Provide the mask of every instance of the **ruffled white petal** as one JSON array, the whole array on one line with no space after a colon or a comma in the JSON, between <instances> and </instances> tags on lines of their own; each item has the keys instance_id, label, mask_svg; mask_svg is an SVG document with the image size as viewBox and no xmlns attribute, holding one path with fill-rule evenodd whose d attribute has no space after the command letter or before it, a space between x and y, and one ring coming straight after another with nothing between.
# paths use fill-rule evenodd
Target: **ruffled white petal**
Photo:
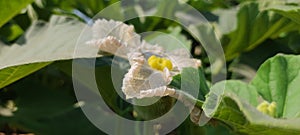
<instances>
[{"instance_id":1,"label":"ruffled white petal","mask_svg":"<svg viewBox=\"0 0 300 135\"><path fill-rule=\"evenodd\" d=\"M155 96L165 96L169 94L170 94L170 89L166 87L171 81L172 77L170 73L166 67L164 71L164 72L154 70L148 67L145 63L146 60L142 54L143 53L136 52L128 54L129 62L130 60L131 67L123 80L123 84L122 89L123 93L125 94L127 99L132 98L139 98Z\"/></svg>"},{"instance_id":2,"label":"ruffled white petal","mask_svg":"<svg viewBox=\"0 0 300 135\"><path fill-rule=\"evenodd\" d=\"M118 49L122 49L122 45L123 46L120 40L119 40L115 37L111 36L107 36L109 37L106 37L102 39L94 39L87 42L85 42L89 45L94 46L100 49L98 50L100 51L107 52L113 54L118 54L120 56L124 57L126 56L126 52L125 50L123 51L119 50L120 51L118 52L123 52L125 53L115 53L118 51Z\"/></svg>"},{"instance_id":3,"label":"ruffled white petal","mask_svg":"<svg viewBox=\"0 0 300 135\"><path fill-rule=\"evenodd\" d=\"M110 20L108 21L104 19L99 19L94 22L92 30L93 30L93 38L96 39L102 39L109 36L112 36L119 40L123 43L125 43L133 47L138 46L141 44L140 40L140 36L134 32L134 27L131 25L127 25L122 22Z\"/></svg>"}]
</instances>

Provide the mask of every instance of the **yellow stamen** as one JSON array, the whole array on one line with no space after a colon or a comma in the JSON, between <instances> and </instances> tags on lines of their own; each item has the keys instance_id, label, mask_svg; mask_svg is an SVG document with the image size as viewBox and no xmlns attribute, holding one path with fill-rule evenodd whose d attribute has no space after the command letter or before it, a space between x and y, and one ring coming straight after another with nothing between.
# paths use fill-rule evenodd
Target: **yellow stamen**
<instances>
[{"instance_id":1,"label":"yellow stamen","mask_svg":"<svg viewBox=\"0 0 300 135\"><path fill-rule=\"evenodd\" d=\"M149 56L148 62L149 66L153 68L154 69L162 71L165 69L163 68L169 68L167 69L172 70L173 66L171 61L169 59L165 58L161 58L154 55L153 54L150 58Z\"/></svg>"}]
</instances>

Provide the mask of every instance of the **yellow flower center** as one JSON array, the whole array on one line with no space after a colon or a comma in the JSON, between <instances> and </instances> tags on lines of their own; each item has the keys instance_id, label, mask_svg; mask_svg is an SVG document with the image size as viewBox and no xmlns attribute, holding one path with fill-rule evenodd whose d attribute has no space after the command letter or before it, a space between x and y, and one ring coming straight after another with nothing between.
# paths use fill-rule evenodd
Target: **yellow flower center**
<instances>
[{"instance_id":1,"label":"yellow flower center","mask_svg":"<svg viewBox=\"0 0 300 135\"><path fill-rule=\"evenodd\" d=\"M257 110L258 110L263 113L273 117L275 117L276 113L276 104L275 102L269 103L266 101L263 102L257 106Z\"/></svg>"},{"instance_id":2,"label":"yellow flower center","mask_svg":"<svg viewBox=\"0 0 300 135\"><path fill-rule=\"evenodd\" d=\"M153 54L150 58L149 56L148 62L149 66L153 68L154 69L158 70L163 71L165 67L169 69L170 70L172 70L173 66L171 61L169 59L165 58L161 58L154 55Z\"/></svg>"}]
</instances>

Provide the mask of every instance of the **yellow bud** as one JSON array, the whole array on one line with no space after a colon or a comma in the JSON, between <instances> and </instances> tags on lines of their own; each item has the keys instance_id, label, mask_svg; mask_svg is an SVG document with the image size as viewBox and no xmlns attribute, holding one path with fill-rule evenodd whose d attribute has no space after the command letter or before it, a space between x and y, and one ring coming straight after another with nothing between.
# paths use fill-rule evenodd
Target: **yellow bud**
<instances>
[{"instance_id":1,"label":"yellow bud","mask_svg":"<svg viewBox=\"0 0 300 135\"><path fill-rule=\"evenodd\" d=\"M170 71L173 67L172 62L168 59L164 58L161 58L154 55L151 55L153 56L149 57L148 61L148 65L154 69L158 70L163 71L165 67L169 69Z\"/></svg>"},{"instance_id":2,"label":"yellow bud","mask_svg":"<svg viewBox=\"0 0 300 135\"><path fill-rule=\"evenodd\" d=\"M275 117L276 113L276 104L277 103L273 102L271 104L266 101L263 102L257 106L257 110L261 112L270 116Z\"/></svg>"}]
</instances>

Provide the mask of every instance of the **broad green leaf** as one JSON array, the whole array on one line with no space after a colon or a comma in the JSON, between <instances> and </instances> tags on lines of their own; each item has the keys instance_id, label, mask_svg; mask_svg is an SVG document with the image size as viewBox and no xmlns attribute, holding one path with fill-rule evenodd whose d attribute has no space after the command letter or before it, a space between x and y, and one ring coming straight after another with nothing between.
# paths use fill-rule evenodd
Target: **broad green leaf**
<instances>
[{"instance_id":1,"label":"broad green leaf","mask_svg":"<svg viewBox=\"0 0 300 135\"><path fill-rule=\"evenodd\" d=\"M10 46L5 45L0 43L0 79L1 77L0 85L0 89L19 79L24 77L29 74L40 69L54 61L71 59L76 58L82 58L95 57L90 51L94 49L88 46L82 46L81 50L86 50L78 55L74 55L76 44L77 39L79 36L85 25L77 20L71 18L60 16L53 16L49 23L44 22L40 21L36 22L32 25L24 36L14 44Z\"/></svg>"},{"instance_id":2,"label":"broad green leaf","mask_svg":"<svg viewBox=\"0 0 300 135\"><path fill-rule=\"evenodd\" d=\"M1 0L0 3L0 10L1 8L0 16L1 20L0 18L0 27L1 27L7 22L20 12L24 7L25 9L27 5L34 1L35 0Z\"/></svg>"},{"instance_id":3,"label":"broad green leaf","mask_svg":"<svg viewBox=\"0 0 300 135\"><path fill-rule=\"evenodd\" d=\"M242 4L240 8L237 12L236 21L237 19L237 24L236 29L229 33L222 36L222 40L224 47L226 58L227 60L231 60L239 55L240 53L251 50L259 45L264 41L269 38L277 38L281 33L285 32L296 31L300 25L290 19L290 16L296 17L292 14L296 13L282 10L283 13L287 15L282 16L273 12L274 10L268 9L268 5L261 2L247 2ZM223 24L218 26L222 29L222 27L227 26Z\"/></svg>"},{"instance_id":4,"label":"broad green leaf","mask_svg":"<svg viewBox=\"0 0 300 135\"><path fill-rule=\"evenodd\" d=\"M256 77L252 80L251 84L246 84L239 81L224 81L216 84L212 87L210 92L207 96L205 103L204 101L203 109L206 115L222 121L229 125L237 132L251 134L300 134L300 109L297 103L300 96L298 91L299 87L298 83L300 80L300 67L298 63L300 63L300 56L292 55L278 55L264 62L257 72ZM276 103L276 113L275 118L271 117L260 112L256 109L257 105L263 102L263 100Z\"/></svg>"},{"instance_id":5,"label":"broad green leaf","mask_svg":"<svg viewBox=\"0 0 300 135\"><path fill-rule=\"evenodd\" d=\"M300 74L300 56L288 55L278 55L268 60L263 64L262 64L257 73L257 76L253 79L252 84L256 86L258 91L263 97L266 100L270 102L274 101L277 105L277 117L284 118L300 118L300 106L297 104L300 96L299 90Z\"/></svg>"},{"instance_id":6,"label":"broad green leaf","mask_svg":"<svg viewBox=\"0 0 300 135\"><path fill-rule=\"evenodd\" d=\"M224 81L216 84L212 87L210 92L207 96L207 99L203 105L203 109L206 115L222 121L231 126L234 131L238 133L245 134L261 134L268 135L293 134L300 134L300 129L298 125L300 124L300 119L285 119L273 118L264 114L260 112L255 108L258 104L260 98L257 92L258 91L255 86L246 84L240 81L235 81Z\"/></svg>"}]
</instances>

